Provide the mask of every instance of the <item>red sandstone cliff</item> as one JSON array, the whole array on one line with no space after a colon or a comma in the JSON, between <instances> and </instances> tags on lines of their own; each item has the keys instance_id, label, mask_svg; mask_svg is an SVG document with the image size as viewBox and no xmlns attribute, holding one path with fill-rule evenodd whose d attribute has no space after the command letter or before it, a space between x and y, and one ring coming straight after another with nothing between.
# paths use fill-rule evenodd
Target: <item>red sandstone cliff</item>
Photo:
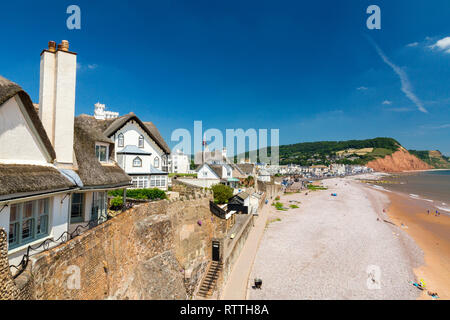
<instances>
[{"instance_id":1,"label":"red sandstone cliff","mask_svg":"<svg viewBox=\"0 0 450 320\"><path fill-rule=\"evenodd\" d=\"M367 166L377 171L388 172L396 172L416 170L422 170L433 169L433 167L429 165L415 156L411 154L406 150L400 146L400 149L392 154L385 157L386 158L381 158L368 162Z\"/></svg>"}]
</instances>

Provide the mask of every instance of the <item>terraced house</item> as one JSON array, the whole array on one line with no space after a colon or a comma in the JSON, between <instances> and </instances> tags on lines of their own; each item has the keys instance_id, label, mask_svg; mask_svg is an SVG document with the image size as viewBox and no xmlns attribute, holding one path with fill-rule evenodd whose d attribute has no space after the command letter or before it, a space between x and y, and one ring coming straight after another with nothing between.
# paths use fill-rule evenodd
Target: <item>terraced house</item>
<instances>
[{"instance_id":1,"label":"terraced house","mask_svg":"<svg viewBox=\"0 0 450 320\"><path fill-rule=\"evenodd\" d=\"M39 105L34 105L28 94L18 85L0 76L0 227L6 229L8 236L8 254L12 264L18 263L28 247L38 248L44 241L50 245L55 244L80 224L87 221L101 222L106 216L108 190L130 186L130 177L114 162L114 142L103 133L104 127L94 119L82 116L75 118L76 53L70 52L68 41L63 41L57 48L55 42L51 41L48 48L42 51L41 58Z\"/></svg>"}]
</instances>

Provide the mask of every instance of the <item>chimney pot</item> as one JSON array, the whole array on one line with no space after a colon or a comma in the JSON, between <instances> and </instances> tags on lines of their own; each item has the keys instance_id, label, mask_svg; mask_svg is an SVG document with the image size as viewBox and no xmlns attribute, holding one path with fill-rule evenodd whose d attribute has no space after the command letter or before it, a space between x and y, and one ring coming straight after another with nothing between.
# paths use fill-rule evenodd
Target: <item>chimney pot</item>
<instances>
[{"instance_id":1,"label":"chimney pot","mask_svg":"<svg viewBox=\"0 0 450 320\"><path fill-rule=\"evenodd\" d=\"M51 52L55 52L56 50L56 42L54 41L49 41L48 44L48 50Z\"/></svg>"},{"instance_id":2,"label":"chimney pot","mask_svg":"<svg viewBox=\"0 0 450 320\"><path fill-rule=\"evenodd\" d=\"M62 40L61 45L61 50L65 51L69 51L69 42L66 40Z\"/></svg>"}]
</instances>

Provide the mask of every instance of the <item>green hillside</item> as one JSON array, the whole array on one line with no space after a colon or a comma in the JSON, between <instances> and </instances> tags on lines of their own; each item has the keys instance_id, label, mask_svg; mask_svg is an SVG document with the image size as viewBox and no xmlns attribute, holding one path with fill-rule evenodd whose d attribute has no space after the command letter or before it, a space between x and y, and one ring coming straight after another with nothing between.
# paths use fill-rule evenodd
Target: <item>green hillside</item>
<instances>
[{"instance_id":1,"label":"green hillside","mask_svg":"<svg viewBox=\"0 0 450 320\"><path fill-rule=\"evenodd\" d=\"M395 139L380 137L375 139L339 141L327 141L299 143L290 145L283 145L279 147L280 164L296 164L306 166L316 164L321 164L328 165L331 163L356 164L365 164L371 160L391 154L399 149L400 145ZM267 152L270 156L270 147ZM371 149L370 151L362 149ZM245 156L248 157L248 152Z\"/></svg>"},{"instance_id":2,"label":"green hillside","mask_svg":"<svg viewBox=\"0 0 450 320\"><path fill-rule=\"evenodd\" d=\"M441 154L441 152L437 150L433 151L423 150L425 151L412 150L408 150L410 153L416 156L420 159L437 169L450 169L450 161L449 157L447 157Z\"/></svg>"}]
</instances>

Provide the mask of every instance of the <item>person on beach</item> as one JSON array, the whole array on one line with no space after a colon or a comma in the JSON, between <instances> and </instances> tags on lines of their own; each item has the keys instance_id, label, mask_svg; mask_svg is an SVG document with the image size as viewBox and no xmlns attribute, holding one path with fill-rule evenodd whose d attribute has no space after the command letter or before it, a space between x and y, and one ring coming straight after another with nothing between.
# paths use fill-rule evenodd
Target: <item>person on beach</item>
<instances>
[{"instance_id":1,"label":"person on beach","mask_svg":"<svg viewBox=\"0 0 450 320\"><path fill-rule=\"evenodd\" d=\"M430 211L428 209L427 211L427 215L429 215Z\"/></svg>"}]
</instances>

